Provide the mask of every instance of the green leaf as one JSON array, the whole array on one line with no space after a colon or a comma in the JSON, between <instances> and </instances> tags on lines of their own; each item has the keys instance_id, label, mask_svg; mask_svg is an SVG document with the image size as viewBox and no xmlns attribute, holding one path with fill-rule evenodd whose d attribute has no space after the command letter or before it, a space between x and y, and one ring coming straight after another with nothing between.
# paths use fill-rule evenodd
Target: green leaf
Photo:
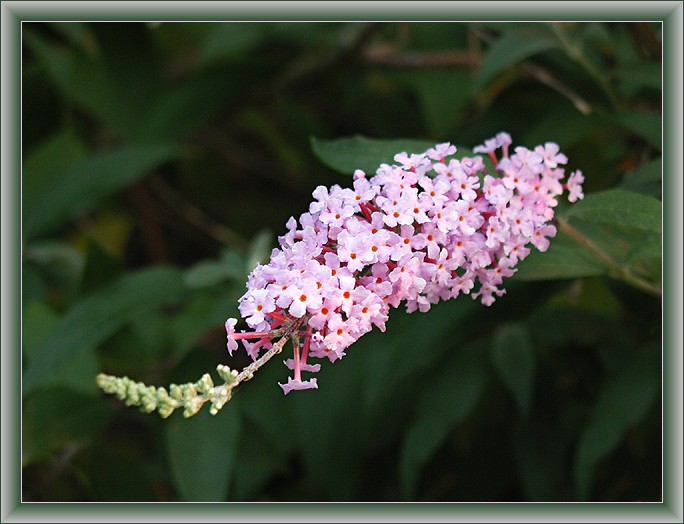
<instances>
[{"instance_id":1,"label":"green leaf","mask_svg":"<svg viewBox=\"0 0 684 524\"><path fill-rule=\"evenodd\" d=\"M513 279L525 281L567 279L604 275L608 273L608 268L589 252L560 231L551 241L549 249L543 253L533 249L526 259L520 262L518 270Z\"/></svg>"},{"instance_id":2,"label":"green leaf","mask_svg":"<svg viewBox=\"0 0 684 524\"><path fill-rule=\"evenodd\" d=\"M41 190L41 186L53 183L56 176L84 157L87 152L86 148L81 139L71 128L66 127L60 130L44 142L26 157L22 167L22 190L25 196Z\"/></svg>"},{"instance_id":3,"label":"green leaf","mask_svg":"<svg viewBox=\"0 0 684 524\"><path fill-rule=\"evenodd\" d=\"M517 323L503 325L497 328L494 334L492 348L492 359L496 372L514 397L522 415L527 416L530 412L532 398L534 390L535 356L530 335L527 328L522 324Z\"/></svg>"},{"instance_id":4,"label":"green leaf","mask_svg":"<svg viewBox=\"0 0 684 524\"><path fill-rule=\"evenodd\" d=\"M73 247L65 243L52 240L48 240L29 244L25 248L23 255L24 270L36 269L43 282L52 284L57 286L61 292L71 296L77 295L85 264L83 255Z\"/></svg>"},{"instance_id":5,"label":"green leaf","mask_svg":"<svg viewBox=\"0 0 684 524\"><path fill-rule=\"evenodd\" d=\"M558 423L541 416L535 410L535 416L531 417L516 436L516 453L520 480L528 500L536 502L552 502L562 500L564 484L567 478L567 454L571 439L560 430Z\"/></svg>"},{"instance_id":6,"label":"green leaf","mask_svg":"<svg viewBox=\"0 0 684 524\"><path fill-rule=\"evenodd\" d=\"M408 314L400 309L392 312L389 319L386 332L373 331L356 342L354 347L366 357L366 363L363 368L365 377L364 400L372 421L380 427L386 424L382 420L387 405L392 403L397 394L405 390L405 384L419 374L425 373L429 376L436 359L449 358L449 342L458 329L459 336L469 336L470 317L482 307L476 301L463 297L465 300L452 300L433 305L427 315ZM416 340L423 347L431 349L424 351L416 351Z\"/></svg>"},{"instance_id":7,"label":"green leaf","mask_svg":"<svg viewBox=\"0 0 684 524\"><path fill-rule=\"evenodd\" d=\"M252 270L257 264L263 264L267 262L272 251L273 240L273 236L271 232L267 230L262 230L250 241L245 266L248 272Z\"/></svg>"},{"instance_id":8,"label":"green leaf","mask_svg":"<svg viewBox=\"0 0 684 524\"><path fill-rule=\"evenodd\" d=\"M561 223L561 229L575 240L578 246L590 253L608 269L608 275L655 294L662 278L660 263L661 257L662 203L654 197L621 189L615 189L588 195L584 200L574 204L560 214L570 225Z\"/></svg>"},{"instance_id":9,"label":"green leaf","mask_svg":"<svg viewBox=\"0 0 684 524\"><path fill-rule=\"evenodd\" d=\"M185 282L188 287L193 288L200 288L211 287L222 283L226 281L243 275L243 271L239 268L225 264L219 261L209 260L204 260L196 264L189 269L185 276Z\"/></svg>"},{"instance_id":10,"label":"green leaf","mask_svg":"<svg viewBox=\"0 0 684 524\"><path fill-rule=\"evenodd\" d=\"M630 429L641 421L651 409L660 391L661 374L660 357L660 341L644 346L628 357L626 364L618 370L604 382L593 410L591 419L581 436L575 458L575 484L580 500L589 500L592 487L594 470L600 461L616 449Z\"/></svg>"},{"instance_id":11,"label":"green leaf","mask_svg":"<svg viewBox=\"0 0 684 524\"><path fill-rule=\"evenodd\" d=\"M272 233L263 230L252 239L247 249L247 255L232 248L223 249L218 259L201 261L191 267L186 273L185 278L187 287L200 288L213 287L229 280L243 281L257 263L265 263L270 255L272 243Z\"/></svg>"},{"instance_id":12,"label":"green leaf","mask_svg":"<svg viewBox=\"0 0 684 524\"><path fill-rule=\"evenodd\" d=\"M22 317L22 356L30 360L37 353L46 338L59 322L59 315L48 307L44 302L36 301L31 301L25 308Z\"/></svg>"},{"instance_id":13,"label":"green leaf","mask_svg":"<svg viewBox=\"0 0 684 524\"><path fill-rule=\"evenodd\" d=\"M624 363L624 354L632 351L634 346L629 334L624 327L614 316L592 311L580 306L545 307L537 311L528 318L527 323L535 341L535 345L540 348L549 348L558 360L563 356L570 356L567 348L597 348L597 357L607 369L613 369Z\"/></svg>"},{"instance_id":14,"label":"green leaf","mask_svg":"<svg viewBox=\"0 0 684 524\"><path fill-rule=\"evenodd\" d=\"M98 153L79 162L60 172L57 176L49 177L39 170L26 170L24 176L32 191L24 193L23 220L23 232L26 239L54 231L75 215L89 209L103 198L115 192L138 179L151 169L173 158L177 153L177 146L166 144L147 144L124 147L118 150Z\"/></svg>"},{"instance_id":15,"label":"green leaf","mask_svg":"<svg viewBox=\"0 0 684 524\"><path fill-rule=\"evenodd\" d=\"M236 57L248 52L261 42L269 29L268 24L249 22L250 23L241 22L227 23L225 22L216 24L214 29L208 36L198 53L197 59L199 66L204 66L218 60Z\"/></svg>"},{"instance_id":16,"label":"green leaf","mask_svg":"<svg viewBox=\"0 0 684 524\"><path fill-rule=\"evenodd\" d=\"M333 369L338 366L324 366L316 376L320 389L315 391L313 395L299 395L291 394L282 399L285 403L279 410L292 409L291 427L286 430L288 440L294 437L301 458L306 481L315 492L319 492L329 500L344 501L358 500L360 484L363 478L363 457L367 452L362 437L365 428L359 422L360 416L358 403L362 386L359 360L350 358L343 370ZM285 383L288 372L281 364L281 378L278 382ZM282 401L272 402L273 410L278 409ZM275 392L277 385L273 384L271 391Z\"/></svg>"},{"instance_id":17,"label":"green leaf","mask_svg":"<svg viewBox=\"0 0 684 524\"><path fill-rule=\"evenodd\" d=\"M110 419L111 410L107 401L102 397L89 395L69 389L51 387L39 391L25 399L22 404L22 461L24 466L36 461L50 458L56 450L66 445L86 438L103 429Z\"/></svg>"},{"instance_id":18,"label":"green leaf","mask_svg":"<svg viewBox=\"0 0 684 524\"><path fill-rule=\"evenodd\" d=\"M621 189L615 189L587 195L582 201L575 203L567 208L562 214L566 219L578 219L589 222L633 227L642 230L660 233L662 229L662 205L660 201L653 197Z\"/></svg>"},{"instance_id":19,"label":"green leaf","mask_svg":"<svg viewBox=\"0 0 684 524\"><path fill-rule=\"evenodd\" d=\"M662 158L658 157L647 162L627 173L622 181L621 186L623 189L646 194L655 197L660 197L662 194Z\"/></svg>"},{"instance_id":20,"label":"green leaf","mask_svg":"<svg viewBox=\"0 0 684 524\"><path fill-rule=\"evenodd\" d=\"M21 336L22 348L22 356L30 364L33 357L38 353L45 342L52 334L59 324L60 319L58 315L42 302L32 302L25 308L21 321L22 332ZM53 375L43 386L50 387L66 387L84 394L95 394L99 391L93 380L99 369L99 365L97 357L92 349L88 347L83 347L75 351L73 357L61 371Z\"/></svg>"},{"instance_id":21,"label":"green leaf","mask_svg":"<svg viewBox=\"0 0 684 524\"><path fill-rule=\"evenodd\" d=\"M353 174L356 169L360 169L369 174L374 173L382 163L393 163L394 156L402 151L411 154L417 154L425 152L429 148L434 147L435 143L422 140L404 139L398 139L386 140L369 138L358 136L329 140L325 140L311 137L311 146L314 153L324 164L337 171L346 174Z\"/></svg>"},{"instance_id":22,"label":"green leaf","mask_svg":"<svg viewBox=\"0 0 684 524\"><path fill-rule=\"evenodd\" d=\"M438 448L444 441L455 424L464 421L474 408L484 388L486 375L484 368L482 346L476 343L462 347L451 360L441 367L431 383L427 385L418 403L417 416L407 432L402 448L400 462L400 473L403 490L409 499L414 495L420 476L421 469L430 459ZM408 383L406 387L415 387Z\"/></svg>"},{"instance_id":23,"label":"green leaf","mask_svg":"<svg viewBox=\"0 0 684 524\"><path fill-rule=\"evenodd\" d=\"M641 63L631 64L616 68L613 73L621 90L629 97L633 97L639 94L643 89L662 90L662 66L660 62L643 62Z\"/></svg>"},{"instance_id":24,"label":"green leaf","mask_svg":"<svg viewBox=\"0 0 684 524\"><path fill-rule=\"evenodd\" d=\"M275 477L279 475L288 475L288 463L286 459L269 441L264 439L262 433L257 430L250 424L245 424L243 431L243 436L240 440L240 447L237 456L235 469L238 473L234 477L231 499L238 501L253 500L266 485Z\"/></svg>"},{"instance_id":25,"label":"green leaf","mask_svg":"<svg viewBox=\"0 0 684 524\"><path fill-rule=\"evenodd\" d=\"M495 42L487 52L480 68L475 88L480 89L505 69L521 61L548 50L560 47L559 42L547 31L542 29L542 26L536 27L527 26L526 30L515 30L508 32Z\"/></svg>"},{"instance_id":26,"label":"green leaf","mask_svg":"<svg viewBox=\"0 0 684 524\"><path fill-rule=\"evenodd\" d=\"M219 328L223 331L223 324L229 315L226 305L231 303L234 298L231 294L228 298L226 295L217 296L206 293L196 294L174 318L167 328L170 332L170 336L174 358L181 358L209 331L213 328Z\"/></svg>"},{"instance_id":27,"label":"green leaf","mask_svg":"<svg viewBox=\"0 0 684 524\"><path fill-rule=\"evenodd\" d=\"M79 302L70 309L32 359L23 378L23 391L25 396L49 381L52 377L65 369L79 350L86 347L95 348L141 312L179 300L185 293L182 274L179 270L162 267L157 267L128 274L107 288Z\"/></svg>"},{"instance_id":28,"label":"green leaf","mask_svg":"<svg viewBox=\"0 0 684 524\"><path fill-rule=\"evenodd\" d=\"M240 96L242 87L236 78L234 70L228 68L217 71L213 68L188 79L180 85L174 86L161 93L153 102L148 109L144 121L140 123L135 138L141 141L150 140L174 140L184 136L200 125L212 118L226 106Z\"/></svg>"},{"instance_id":29,"label":"green leaf","mask_svg":"<svg viewBox=\"0 0 684 524\"><path fill-rule=\"evenodd\" d=\"M234 469L241 431L241 417L237 406L230 405L216 416L212 416L206 408L191 418L184 419L177 416L169 421L164 432L171 473L179 494L183 501L192 502L221 502L226 500L231 479L234 473Z\"/></svg>"},{"instance_id":30,"label":"green leaf","mask_svg":"<svg viewBox=\"0 0 684 524\"><path fill-rule=\"evenodd\" d=\"M454 128L460 115L473 98L472 81L472 72L468 70L457 70L430 69L426 70L418 70L397 75L397 79L411 86L420 100L430 132L435 136L443 136Z\"/></svg>"},{"instance_id":31,"label":"green leaf","mask_svg":"<svg viewBox=\"0 0 684 524\"><path fill-rule=\"evenodd\" d=\"M662 117L656 113L638 112L624 112L611 117L613 121L638 136L644 139L658 150L662 150Z\"/></svg>"},{"instance_id":32,"label":"green leaf","mask_svg":"<svg viewBox=\"0 0 684 524\"><path fill-rule=\"evenodd\" d=\"M74 391L86 394L95 394L99 391L92 378L99 372L99 362L92 348L83 347L76 350L70 360L62 370L52 375L43 387L67 387ZM22 355L30 365L31 360L39 351L42 346L56 328L60 320L59 315L50 309L43 303L34 301L27 306L22 317Z\"/></svg>"},{"instance_id":33,"label":"green leaf","mask_svg":"<svg viewBox=\"0 0 684 524\"><path fill-rule=\"evenodd\" d=\"M158 51L148 25L141 23L123 23L114 24L92 24L88 27L93 34L97 52L89 55L79 52L73 53L74 67L73 81L71 87L64 92L65 97L85 108L98 117L109 131L125 138L135 138L140 136L147 115L158 99L164 85L163 69L164 65L163 57Z\"/></svg>"},{"instance_id":34,"label":"green leaf","mask_svg":"<svg viewBox=\"0 0 684 524\"><path fill-rule=\"evenodd\" d=\"M96 242L91 238L87 238L87 251L86 262L81 281L81 294L86 294L94 292L100 288L111 283L122 275L124 270L123 266L123 262L106 251Z\"/></svg>"},{"instance_id":35,"label":"green leaf","mask_svg":"<svg viewBox=\"0 0 684 524\"><path fill-rule=\"evenodd\" d=\"M162 468L157 453L151 453L145 442L129 434L122 434L122 438L98 438L89 446L80 452L74 461L73 467L78 471L79 477L88 482L88 494L97 502L122 502L127 503L165 500L170 482L167 468Z\"/></svg>"},{"instance_id":36,"label":"green leaf","mask_svg":"<svg viewBox=\"0 0 684 524\"><path fill-rule=\"evenodd\" d=\"M68 50L48 43L28 26L22 35L27 46L31 49L47 71L52 80L52 84L64 93L71 93L75 87L75 71L76 65L74 54Z\"/></svg>"}]
</instances>

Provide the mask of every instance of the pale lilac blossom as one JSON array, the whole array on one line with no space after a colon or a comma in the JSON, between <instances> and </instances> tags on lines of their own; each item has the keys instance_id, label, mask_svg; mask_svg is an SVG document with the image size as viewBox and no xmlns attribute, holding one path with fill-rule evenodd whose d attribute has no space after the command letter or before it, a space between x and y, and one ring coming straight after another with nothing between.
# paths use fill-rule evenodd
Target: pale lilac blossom
<instances>
[{"instance_id":1,"label":"pale lilac blossom","mask_svg":"<svg viewBox=\"0 0 684 524\"><path fill-rule=\"evenodd\" d=\"M302 373L316 373L321 367L307 360L325 358L333 362L343 357L347 348L375 326L383 332L391 309L403 305L407 311L428 311L433 304L467 294L488 306L504 294L503 281L517 271L516 265L528 256L531 246L545 252L557 232L553 222L559 195L567 190L570 203L583 198L581 170L572 172L564 184L566 157L555 143L549 142L531 149L519 146L509 155L511 136L501 132L473 150L488 155L497 171L489 173L481 156L453 158L457 148L449 143L441 143L421 154L397 153L394 165L381 164L373 176L356 169L351 188L317 186L313 193L313 201L299 219L291 217L268 264L258 265L249 276L246 293L240 298L239 313L253 331L236 332L237 319L228 319L225 324L229 354L236 350L240 339L254 361L278 339L293 340L293 356L283 362L294 374L281 386L285 394L295 390L318 388L316 379L302 380Z\"/></svg>"}]
</instances>

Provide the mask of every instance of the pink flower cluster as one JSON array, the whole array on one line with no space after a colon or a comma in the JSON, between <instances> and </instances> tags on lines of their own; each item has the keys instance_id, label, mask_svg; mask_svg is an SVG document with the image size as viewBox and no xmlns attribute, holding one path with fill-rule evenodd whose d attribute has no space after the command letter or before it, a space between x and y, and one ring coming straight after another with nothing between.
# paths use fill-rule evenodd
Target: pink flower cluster
<instances>
[{"instance_id":1,"label":"pink flower cluster","mask_svg":"<svg viewBox=\"0 0 684 524\"><path fill-rule=\"evenodd\" d=\"M289 335L294 341L294 357L284 362L294 373L282 387L286 395L290 390L317 388L316 378L302 381L302 371L317 372L321 366L307 363L309 358L328 358L331 362L345 356L345 349L374 326L384 331L390 308L405 303L408 312L429 310L432 304L468 293L489 306L506 291L501 287L504 278L514 274L516 264L530 253L530 244L545 252L557 230L551 223L558 197L567 188L570 202L582 198L582 172L574 171L563 185L565 157L553 142L531 150L519 146L509 156L510 136L503 132L473 150L490 156L498 176L487 173L482 156L451 158L457 148L449 143L439 144L422 154L396 154L395 165L382 164L371 179L358 169L354 175L353 188L317 187L307 213L287 222L287 233L279 238L280 247L273 250L268 264L257 266L249 276L246 293L240 299L239 310L252 332L235 332L237 319L227 319L228 350L232 353L241 339L249 355L256 360L261 350L271 348L274 339Z\"/></svg>"}]
</instances>

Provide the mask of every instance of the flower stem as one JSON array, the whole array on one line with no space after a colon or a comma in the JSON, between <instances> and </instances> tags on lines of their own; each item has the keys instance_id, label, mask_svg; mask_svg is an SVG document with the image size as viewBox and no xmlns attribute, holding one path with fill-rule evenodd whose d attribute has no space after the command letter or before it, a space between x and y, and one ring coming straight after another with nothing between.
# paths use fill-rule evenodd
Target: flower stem
<instances>
[{"instance_id":1,"label":"flower stem","mask_svg":"<svg viewBox=\"0 0 684 524\"><path fill-rule=\"evenodd\" d=\"M558 224L560 230L580 245L589 251L609 268L609 274L616 279L621 280L646 293L657 298L662 298L662 293L661 288L633 274L628 267L624 267L617 262L602 249L574 227L570 225L566 218L558 218Z\"/></svg>"},{"instance_id":2,"label":"flower stem","mask_svg":"<svg viewBox=\"0 0 684 524\"><path fill-rule=\"evenodd\" d=\"M246 381L252 378L254 373L274 356L282 351L284 346L290 338L289 334L288 336L284 336L265 353L260 357L241 371L237 377L235 383L230 385L232 387L236 386L241 382Z\"/></svg>"},{"instance_id":3,"label":"flower stem","mask_svg":"<svg viewBox=\"0 0 684 524\"><path fill-rule=\"evenodd\" d=\"M581 44L570 42L564 29L562 23L551 23L551 27L567 55L585 69L590 76L598 83L610 101L613 110L620 111L623 105L612 86L607 76L603 74L599 67L586 56L582 51Z\"/></svg>"}]
</instances>

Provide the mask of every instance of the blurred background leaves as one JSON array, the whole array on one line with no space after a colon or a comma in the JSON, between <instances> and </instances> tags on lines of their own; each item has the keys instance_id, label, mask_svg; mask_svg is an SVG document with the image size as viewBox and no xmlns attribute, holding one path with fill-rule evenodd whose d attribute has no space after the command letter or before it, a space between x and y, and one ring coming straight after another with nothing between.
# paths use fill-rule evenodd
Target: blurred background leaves
<instances>
[{"instance_id":1,"label":"blurred background leaves","mask_svg":"<svg viewBox=\"0 0 684 524\"><path fill-rule=\"evenodd\" d=\"M652 23L55 23L23 23L22 323L23 399L23 501L658 501L661 496L661 165L661 25ZM237 302L253 264L267 259L288 218L306 210L316 185L348 184L354 168L370 171L402 149L418 152L437 142L452 141L464 152L503 129L526 147L554 140L585 175L585 201L558 209L560 232L547 253L530 255L510 281L507 294L489 309L467 298L441 304L425 315L394 311L385 333L373 332L354 345L345 359L320 371L320 390L284 397L278 385L288 374L278 362L269 363L214 419L205 412L186 420L176 413L168 421L130 409L95 389L95 374L102 371L160 385L193 381L222 362L241 369L247 357L226 355L222 321L237 314Z\"/></svg>"}]
</instances>

